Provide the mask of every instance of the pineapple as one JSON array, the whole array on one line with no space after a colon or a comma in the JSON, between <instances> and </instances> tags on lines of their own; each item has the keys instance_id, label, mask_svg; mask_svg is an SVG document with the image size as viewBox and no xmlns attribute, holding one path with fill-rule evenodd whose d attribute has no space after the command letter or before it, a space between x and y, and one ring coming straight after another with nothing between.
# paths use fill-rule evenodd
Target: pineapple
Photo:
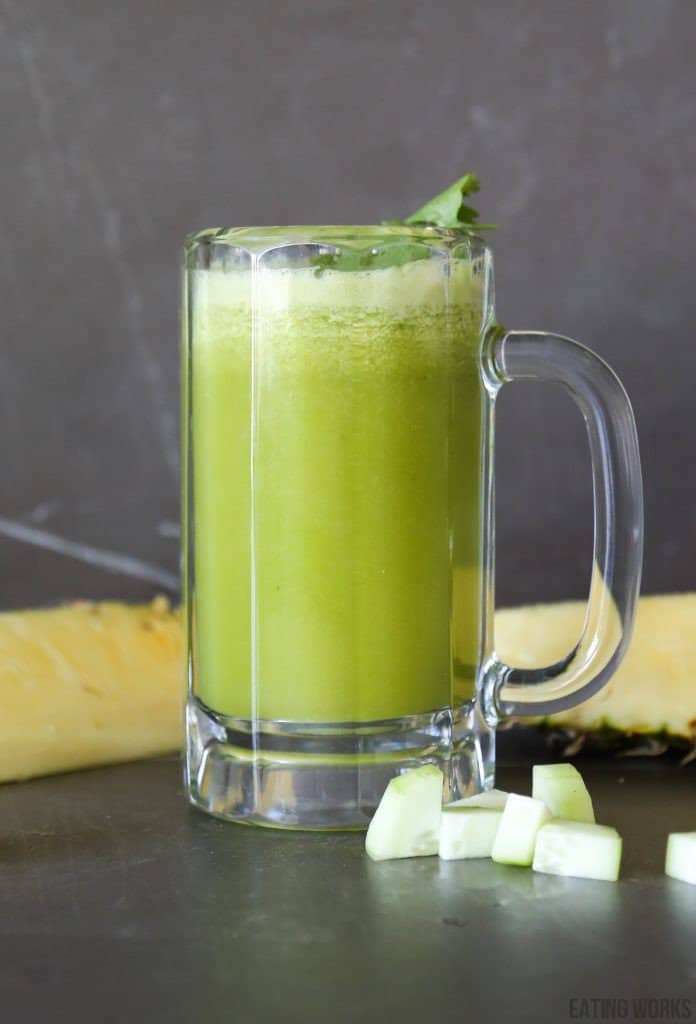
<instances>
[{"instance_id":1,"label":"pineapple","mask_svg":"<svg viewBox=\"0 0 696 1024\"><path fill-rule=\"evenodd\" d=\"M176 751L181 747L182 663L180 613L172 610L162 596L148 606L129 606L116 602L97 603L79 602L61 608L0 613L0 782Z\"/></svg>"},{"instance_id":2,"label":"pineapple","mask_svg":"<svg viewBox=\"0 0 696 1024\"><path fill-rule=\"evenodd\" d=\"M0 782L174 752L180 749L184 729L181 722L183 661L180 613L160 597L148 606L130 606L115 602L79 602L53 609L0 613ZM696 593L640 598L634 638L623 665L605 689L585 703L538 722L567 731L579 742L591 734L641 734L694 745L696 734ZM497 611L496 638L499 656L521 668L554 662L567 654L579 636L585 609L581 601Z\"/></svg>"},{"instance_id":3,"label":"pineapple","mask_svg":"<svg viewBox=\"0 0 696 1024\"><path fill-rule=\"evenodd\" d=\"M544 719L542 725L567 729L581 741L589 734L636 734L659 737L664 741L645 752L660 752L673 740L694 744L696 734L696 593L643 597L639 600L634 635L624 662L605 688L584 703ZM567 654L579 637L585 611L585 602L564 602L501 610L496 613L495 627L497 652L504 661L522 668L554 663Z\"/></svg>"}]
</instances>

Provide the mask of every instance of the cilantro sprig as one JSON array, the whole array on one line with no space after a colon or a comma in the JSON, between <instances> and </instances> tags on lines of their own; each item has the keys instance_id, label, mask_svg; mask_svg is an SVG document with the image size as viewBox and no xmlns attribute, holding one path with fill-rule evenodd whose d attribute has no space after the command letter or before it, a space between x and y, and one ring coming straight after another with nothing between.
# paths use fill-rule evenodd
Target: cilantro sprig
<instances>
[{"instance_id":1,"label":"cilantro sprig","mask_svg":"<svg viewBox=\"0 0 696 1024\"><path fill-rule=\"evenodd\" d=\"M479 224L479 212L467 202L468 197L480 189L480 182L475 174L468 172L403 220L389 220L382 222L385 226L437 227L447 229L456 229L472 233L482 230L492 229L494 225ZM395 239L393 243L380 248L357 251L345 250L316 256L310 262L319 275L326 269L349 270L373 269L386 266L394 266L430 255L428 248L416 243Z\"/></svg>"},{"instance_id":2,"label":"cilantro sprig","mask_svg":"<svg viewBox=\"0 0 696 1024\"><path fill-rule=\"evenodd\" d=\"M415 226L427 226L474 231L490 229L495 226L480 224L478 211L467 202L468 197L480 190L480 182L475 174L469 172L460 178L427 202L403 221L390 221L386 224L403 224Z\"/></svg>"}]
</instances>

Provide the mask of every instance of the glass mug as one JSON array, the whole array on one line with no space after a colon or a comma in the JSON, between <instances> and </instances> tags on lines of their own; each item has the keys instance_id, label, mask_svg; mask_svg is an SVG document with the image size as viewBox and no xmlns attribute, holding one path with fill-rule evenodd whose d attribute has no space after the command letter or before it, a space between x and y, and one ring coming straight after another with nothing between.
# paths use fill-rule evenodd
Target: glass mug
<instances>
[{"instance_id":1,"label":"glass mug","mask_svg":"<svg viewBox=\"0 0 696 1024\"><path fill-rule=\"evenodd\" d=\"M185 259L183 394L183 553L188 675L186 783L191 802L215 816L263 825L322 829L366 826L390 778L427 761L443 769L445 802L494 785L495 725L508 716L545 715L584 700L599 690L619 665L629 640L639 586L642 551L642 489L636 428L628 398L613 371L589 349L556 334L506 331L494 321L492 255L481 239L457 230L390 226L224 229L199 232L187 241ZM572 394L587 423L594 488L594 566L585 622L576 646L561 662L532 670L505 665L495 654L493 631L494 490L493 453L495 398L505 383L528 379L559 382Z\"/></svg>"}]
</instances>

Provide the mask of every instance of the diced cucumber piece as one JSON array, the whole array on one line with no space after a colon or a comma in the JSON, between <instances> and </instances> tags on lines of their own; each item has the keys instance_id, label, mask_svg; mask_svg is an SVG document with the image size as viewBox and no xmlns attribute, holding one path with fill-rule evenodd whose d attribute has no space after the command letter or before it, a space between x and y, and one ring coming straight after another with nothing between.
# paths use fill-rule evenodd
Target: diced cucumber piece
<instances>
[{"instance_id":1,"label":"diced cucumber piece","mask_svg":"<svg viewBox=\"0 0 696 1024\"><path fill-rule=\"evenodd\" d=\"M563 820L555 820L541 827L537 837L533 866L535 871L549 874L601 880L614 881L618 878L622 848L622 839L615 829L607 826Z\"/></svg>"},{"instance_id":2,"label":"diced cucumber piece","mask_svg":"<svg viewBox=\"0 0 696 1024\"><path fill-rule=\"evenodd\" d=\"M492 859L497 862L522 866L529 866L532 862L538 830L552 817L544 802L538 799L509 793L492 849Z\"/></svg>"},{"instance_id":3,"label":"diced cucumber piece","mask_svg":"<svg viewBox=\"0 0 696 1024\"><path fill-rule=\"evenodd\" d=\"M497 832L503 814L502 810L471 806L461 806L458 801L457 805L449 805L443 808L440 828L439 857L446 860L490 857Z\"/></svg>"},{"instance_id":4,"label":"diced cucumber piece","mask_svg":"<svg viewBox=\"0 0 696 1024\"><path fill-rule=\"evenodd\" d=\"M371 859L378 860L434 855L438 852L443 789L443 773L433 765L425 765L406 772L390 781L370 823L366 837L366 850Z\"/></svg>"},{"instance_id":5,"label":"diced cucumber piece","mask_svg":"<svg viewBox=\"0 0 696 1024\"><path fill-rule=\"evenodd\" d=\"M666 853L665 872L670 877L692 884L696 884L696 832L685 833L671 833L668 837Z\"/></svg>"},{"instance_id":6,"label":"diced cucumber piece","mask_svg":"<svg viewBox=\"0 0 696 1024\"><path fill-rule=\"evenodd\" d=\"M503 811L507 800L508 793L497 789L490 789L456 801L445 806L448 808L457 808L461 807L478 808L483 808Z\"/></svg>"},{"instance_id":7,"label":"diced cucumber piece","mask_svg":"<svg viewBox=\"0 0 696 1024\"><path fill-rule=\"evenodd\" d=\"M559 764L533 765L533 773L532 796L545 802L553 817L580 822L595 823L595 816L590 795L578 770L568 762Z\"/></svg>"}]
</instances>

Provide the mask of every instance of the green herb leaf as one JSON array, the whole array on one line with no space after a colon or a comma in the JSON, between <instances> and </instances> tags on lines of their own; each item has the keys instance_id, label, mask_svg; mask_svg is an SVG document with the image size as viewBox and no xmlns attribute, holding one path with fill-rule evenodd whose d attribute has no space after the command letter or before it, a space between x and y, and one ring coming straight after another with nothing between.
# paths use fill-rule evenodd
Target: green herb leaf
<instances>
[{"instance_id":1,"label":"green herb leaf","mask_svg":"<svg viewBox=\"0 0 696 1024\"><path fill-rule=\"evenodd\" d=\"M318 275L329 269L339 269L352 271L370 268L373 256L371 251L363 252L345 251L339 250L312 257L311 264Z\"/></svg>"},{"instance_id":2,"label":"green herb leaf","mask_svg":"<svg viewBox=\"0 0 696 1024\"><path fill-rule=\"evenodd\" d=\"M419 226L433 226L445 228L457 228L472 230L491 229L493 225L479 224L479 212L465 202L466 198L480 189L478 178L472 173L468 173L426 203L402 222L390 222Z\"/></svg>"},{"instance_id":3,"label":"green herb leaf","mask_svg":"<svg viewBox=\"0 0 696 1024\"><path fill-rule=\"evenodd\" d=\"M377 249L361 250L342 249L316 256L311 259L311 265L319 277L325 270L332 269L346 271L354 271L385 268L398 266L431 256L430 247L420 242L406 242L396 240L382 245Z\"/></svg>"},{"instance_id":4,"label":"green herb leaf","mask_svg":"<svg viewBox=\"0 0 696 1024\"><path fill-rule=\"evenodd\" d=\"M470 232L494 228L494 225L479 224L479 212L464 200L479 190L480 184L475 174L467 173L404 220L389 220L381 222L386 226L415 226L452 228ZM341 249L311 258L310 264L318 275L329 269L352 271L395 266L430 256L429 248L414 242L395 241L391 244L384 244L378 249L359 250Z\"/></svg>"}]
</instances>

